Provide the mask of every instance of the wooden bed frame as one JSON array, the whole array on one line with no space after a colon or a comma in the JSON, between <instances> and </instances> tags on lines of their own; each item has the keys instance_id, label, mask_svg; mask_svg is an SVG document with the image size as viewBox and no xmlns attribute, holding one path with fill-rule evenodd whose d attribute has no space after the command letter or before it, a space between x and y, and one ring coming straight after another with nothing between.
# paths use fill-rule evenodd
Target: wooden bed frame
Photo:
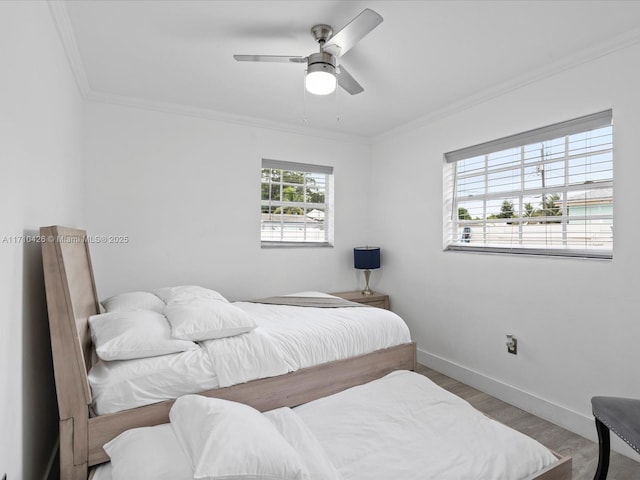
<instances>
[{"instance_id":1,"label":"wooden bed frame","mask_svg":"<svg viewBox=\"0 0 640 480\"><path fill-rule=\"evenodd\" d=\"M59 226L41 227L43 263L55 378L60 422L60 479L65 480L86 480L91 466L110 460L101 446L127 429L167 423L172 400L110 414L91 417L90 412L92 397L87 374L96 359L88 327L88 317L99 312L99 302L90 257L86 231ZM400 369L416 370L416 343L408 343L368 354L304 369L292 373L199 393L205 396L228 399L248 404L261 411L287 406L293 407L381 377L392 371ZM571 457L559 457L559 462L530 479L539 480L558 480L571 478Z\"/></svg>"},{"instance_id":2,"label":"wooden bed frame","mask_svg":"<svg viewBox=\"0 0 640 480\"><path fill-rule=\"evenodd\" d=\"M90 417L92 399L87 374L96 359L88 327L88 317L99 312L99 304L89 252L86 231L57 226L41 227L43 261L51 340L60 422L60 458L61 480L87 480L89 467L110 460L101 446L129 428L161 424L169 421L168 413L174 401L166 401L107 415ZM416 343L409 343L340 361L303 369L284 375L252 381L247 383L199 393L206 396L243 402L263 411L285 406L293 407L381 377L394 370L403 369L414 370L416 365Z\"/></svg>"}]
</instances>

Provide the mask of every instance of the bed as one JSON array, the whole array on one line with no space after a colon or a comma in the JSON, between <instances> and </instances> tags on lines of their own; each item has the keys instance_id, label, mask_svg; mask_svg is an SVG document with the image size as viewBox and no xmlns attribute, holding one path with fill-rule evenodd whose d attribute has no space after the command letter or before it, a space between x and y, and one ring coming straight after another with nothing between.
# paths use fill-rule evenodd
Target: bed
<instances>
[{"instance_id":1,"label":"bed","mask_svg":"<svg viewBox=\"0 0 640 480\"><path fill-rule=\"evenodd\" d=\"M91 264L88 239L86 231L59 226L41 227L43 262L52 351L59 412L61 478L86 480L91 466L106 462L109 458L103 449L104 445L125 431L133 428L165 424L169 421L169 413L174 401L168 400L102 415L91 415L93 396L89 381L89 373L98 360L89 330L89 318L100 313L100 305ZM297 406L379 378L393 371L403 369L414 370L416 363L416 345L410 341L405 343L344 359L298 369L290 373L250 381L226 387L191 393L239 402L261 411Z\"/></svg>"},{"instance_id":2,"label":"bed","mask_svg":"<svg viewBox=\"0 0 640 480\"><path fill-rule=\"evenodd\" d=\"M514 480L571 478L571 463L569 459L558 459L551 451L533 439L485 416L463 400L414 372L399 370L373 381L293 408L281 408L261 413L245 405L191 395L179 398L170 412L170 424L127 431L106 445L111 461L97 469L94 480L121 480L131 478L139 480L186 480L194 478L258 478L286 480L489 480Z\"/></svg>"},{"instance_id":3,"label":"bed","mask_svg":"<svg viewBox=\"0 0 640 480\"><path fill-rule=\"evenodd\" d=\"M187 394L245 383L253 380L287 374L304 368L349 358L411 342L410 332L405 322L396 314L386 309L372 308L322 292L309 291L247 301L230 302L217 291L195 285L181 285L145 291L129 292L115 295L100 302L106 312L88 317L91 336L99 360L92 367L88 375L93 397L93 411L100 416L180 397Z\"/></svg>"}]
</instances>

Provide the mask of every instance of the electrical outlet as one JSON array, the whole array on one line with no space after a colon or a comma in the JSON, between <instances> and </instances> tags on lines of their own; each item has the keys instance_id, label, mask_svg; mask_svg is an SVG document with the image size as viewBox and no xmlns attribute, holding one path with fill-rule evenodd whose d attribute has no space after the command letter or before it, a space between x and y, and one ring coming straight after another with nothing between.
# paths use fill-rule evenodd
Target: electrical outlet
<instances>
[{"instance_id":1,"label":"electrical outlet","mask_svg":"<svg viewBox=\"0 0 640 480\"><path fill-rule=\"evenodd\" d=\"M506 344L508 353L512 354L517 355L518 341L512 334L507 334L507 340Z\"/></svg>"}]
</instances>

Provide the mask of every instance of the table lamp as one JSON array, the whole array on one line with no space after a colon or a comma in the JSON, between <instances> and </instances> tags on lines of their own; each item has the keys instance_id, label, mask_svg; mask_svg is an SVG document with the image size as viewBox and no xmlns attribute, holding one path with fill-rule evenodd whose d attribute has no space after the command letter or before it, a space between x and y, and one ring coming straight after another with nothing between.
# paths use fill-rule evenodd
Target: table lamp
<instances>
[{"instance_id":1,"label":"table lamp","mask_svg":"<svg viewBox=\"0 0 640 480\"><path fill-rule=\"evenodd\" d=\"M364 270L366 285L365 289L362 292L363 295L370 295L374 293L369 287L370 270L380 268L380 247L371 247L367 246L365 247L358 247L354 248L354 268Z\"/></svg>"}]
</instances>

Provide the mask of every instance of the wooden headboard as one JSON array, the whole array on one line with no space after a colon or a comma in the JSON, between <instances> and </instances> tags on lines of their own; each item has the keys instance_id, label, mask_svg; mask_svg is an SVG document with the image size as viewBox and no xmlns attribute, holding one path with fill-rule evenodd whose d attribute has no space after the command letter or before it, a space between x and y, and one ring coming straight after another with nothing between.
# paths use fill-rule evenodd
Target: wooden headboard
<instances>
[{"instance_id":1,"label":"wooden headboard","mask_svg":"<svg viewBox=\"0 0 640 480\"><path fill-rule=\"evenodd\" d=\"M75 434L69 439L64 438L65 433L64 423L67 418L71 424L73 418L79 414L86 418L88 406L92 401L87 375L92 363L92 346L88 323L88 317L99 312L99 305L90 257L86 231L57 226L41 227L43 264L56 386L61 425L61 443L67 440L73 443L88 441L77 431L83 427L77 424Z\"/></svg>"}]
</instances>

